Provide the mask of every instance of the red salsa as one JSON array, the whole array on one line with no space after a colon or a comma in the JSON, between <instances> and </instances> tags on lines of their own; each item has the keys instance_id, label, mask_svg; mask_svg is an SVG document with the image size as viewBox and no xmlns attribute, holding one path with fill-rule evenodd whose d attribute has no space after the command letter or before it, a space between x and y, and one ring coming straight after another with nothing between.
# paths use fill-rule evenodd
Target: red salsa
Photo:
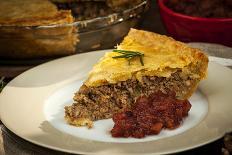
<instances>
[{"instance_id":1,"label":"red salsa","mask_svg":"<svg viewBox=\"0 0 232 155\"><path fill-rule=\"evenodd\" d=\"M191 106L190 102L187 100L180 100L176 99L174 92L170 92L165 94L160 91L152 94L148 97L146 96L142 96L137 99L134 105L131 109L128 109L123 112L117 113L113 115L114 126L111 131L112 137L127 137L142 138L148 135L152 135L159 134L162 128L173 129L177 128L181 124L183 117L187 116Z\"/></svg>"}]
</instances>

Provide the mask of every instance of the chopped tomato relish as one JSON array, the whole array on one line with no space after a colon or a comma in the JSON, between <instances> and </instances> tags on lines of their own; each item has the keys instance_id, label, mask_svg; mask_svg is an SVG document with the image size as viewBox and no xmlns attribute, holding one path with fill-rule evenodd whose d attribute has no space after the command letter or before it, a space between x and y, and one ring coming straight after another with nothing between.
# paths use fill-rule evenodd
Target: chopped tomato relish
<instances>
[{"instance_id":1,"label":"chopped tomato relish","mask_svg":"<svg viewBox=\"0 0 232 155\"><path fill-rule=\"evenodd\" d=\"M187 100L180 100L176 99L174 92L169 92L165 94L160 91L152 94L148 97L146 96L142 96L137 99L134 105L131 109L128 109L123 112L117 113L113 115L114 126L111 131L112 137L127 137L142 138L148 135L152 135L159 134L162 129L165 128L170 129L174 129L178 127L182 121L183 117L187 116L191 106L190 102Z\"/></svg>"}]
</instances>

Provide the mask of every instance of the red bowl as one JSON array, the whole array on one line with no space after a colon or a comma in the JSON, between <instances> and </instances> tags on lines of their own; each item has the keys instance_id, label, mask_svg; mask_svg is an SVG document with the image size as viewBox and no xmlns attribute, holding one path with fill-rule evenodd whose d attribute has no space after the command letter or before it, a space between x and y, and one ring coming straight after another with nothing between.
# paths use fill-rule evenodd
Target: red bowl
<instances>
[{"instance_id":1,"label":"red bowl","mask_svg":"<svg viewBox=\"0 0 232 155\"><path fill-rule=\"evenodd\" d=\"M163 21L165 27L170 36L178 40L186 42L203 42L218 43L223 44L228 46L232 46L232 18L208 18L194 17L185 15L178 13L175 12L168 8L165 4L168 0L158 0L158 3L160 10L161 17Z\"/></svg>"}]
</instances>

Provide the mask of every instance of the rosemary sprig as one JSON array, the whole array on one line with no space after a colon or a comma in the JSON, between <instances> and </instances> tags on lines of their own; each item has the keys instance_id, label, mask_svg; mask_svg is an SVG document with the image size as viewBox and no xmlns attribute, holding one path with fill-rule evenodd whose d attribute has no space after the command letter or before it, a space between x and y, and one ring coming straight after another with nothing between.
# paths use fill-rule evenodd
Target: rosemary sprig
<instances>
[{"instance_id":1,"label":"rosemary sprig","mask_svg":"<svg viewBox=\"0 0 232 155\"><path fill-rule=\"evenodd\" d=\"M1 77L0 80L0 93L2 91L6 84L4 81L5 77Z\"/></svg>"},{"instance_id":2,"label":"rosemary sprig","mask_svg":"<svg viewBox=\"0 0 232 155\"><path fill-rule=\"evenodd\" d=\"M130 60L136 57L138 57L140 60L141 65L144 66L144 64L143 60L144 54L136 51L121 50L116 50L116 49L112 51L115 52L116 52L121 54L122 55L111 57L115 59L119 58L123 58L128 59L128 63L130 66Z\"/></svg>"}]
</instances>

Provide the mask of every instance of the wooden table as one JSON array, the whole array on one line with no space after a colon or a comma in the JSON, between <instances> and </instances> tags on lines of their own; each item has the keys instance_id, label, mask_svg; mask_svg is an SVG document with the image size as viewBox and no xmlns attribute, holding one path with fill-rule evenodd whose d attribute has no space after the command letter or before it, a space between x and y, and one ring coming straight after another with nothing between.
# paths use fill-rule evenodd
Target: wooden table
<instances>
[{"instance_id":1,"label":"wooden table","mask_svg":"<svg viewBox=\"0 0 232 155\"><path fill-rule=\"evenodd\" d=\"M0 122L0 155L5 155L3 154L10 155L54 155L52 154L61 155L66 155L67 153L58 152L56 151L41 147L26 141L22 139L13 133L9 130ZM157 7L153 2L151 9L148 11L140 25L140 28L143 29L163 34L167 34L166 33L160 19ZM223 138L220 139L207 145L186 152L178 153L181 155L190 154L221 154L221 150L224 146L223 142ZM210 55L232 59L232 52L231 48L226 48L222 46L212 45L207 45L203 44L205 45L201 45L201 48L205 49L208 53ZM5 66L5 69L2 65L0 68L0 74L2 75L7 74L11 74L11 77L13 77L25 70L32 67L33 66L27 66L23 68L18 67L18 68L11 70ZM197 45L199 48L199 44L194 44Z\"/></svg>"}]
</instances>

